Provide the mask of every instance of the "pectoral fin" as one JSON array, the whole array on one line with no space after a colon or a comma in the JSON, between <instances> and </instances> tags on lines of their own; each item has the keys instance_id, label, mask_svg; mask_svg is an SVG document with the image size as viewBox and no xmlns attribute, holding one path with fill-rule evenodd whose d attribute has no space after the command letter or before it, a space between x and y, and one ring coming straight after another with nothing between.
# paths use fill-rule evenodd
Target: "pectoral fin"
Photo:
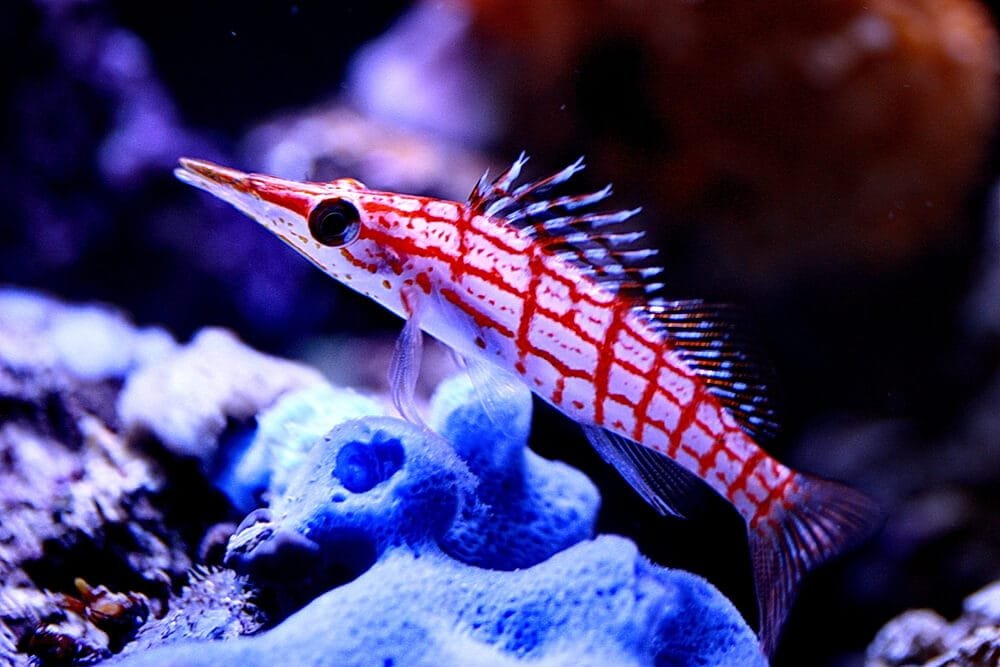
<instances>
[{"instance_id":1,"label":"pectoral fin","mask_svg":"<svg viewBox=\"0 0 1000 667\"><path fill-rule=\"evenodd\" d=\"M530 418L530 393L520 379L485 360L466 357L463 361L475 393L487 417L496 427L511 426L510 419L518 417L519 411L513 415L511 405L517 405L522 401L527 401L528 408L525 412Z\"/></svg>"},{"instance_id":2,"label":"pectoral fin","mask_svg":"<svg viewBox=\"0 0 1000 667\"><path fill-rule=\"evenodd\" d=\"M421 364L423 349L423 335L419 323L419 310L414 309L407 320L395 344L389 367L388 378L393 403L402 417L412 423L423 426L424 423L416 407L415 392Z\"/></svg>"}]
</instances>

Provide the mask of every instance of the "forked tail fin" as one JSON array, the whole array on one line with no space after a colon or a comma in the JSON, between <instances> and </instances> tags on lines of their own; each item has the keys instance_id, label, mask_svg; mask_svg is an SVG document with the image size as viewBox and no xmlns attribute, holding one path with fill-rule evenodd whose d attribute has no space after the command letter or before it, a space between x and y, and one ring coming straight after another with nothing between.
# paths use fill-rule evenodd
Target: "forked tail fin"
<instances>
[{"instance_id":1,"label":"forked tail fin","mask_svg":"<svg viewBox=\"0 0 1000 667\"><path fill-rule=\"evenodd\" d=\"M794 489L784 503L774 503L771 513L749 529L749 541L760 617L759 634L762 648L766 655L772 655L781 629L802 577L809 571L868 535L876 525L878 512L873 501L860 492L837 483L797 473Z\"/></svg>"}]
</instances>

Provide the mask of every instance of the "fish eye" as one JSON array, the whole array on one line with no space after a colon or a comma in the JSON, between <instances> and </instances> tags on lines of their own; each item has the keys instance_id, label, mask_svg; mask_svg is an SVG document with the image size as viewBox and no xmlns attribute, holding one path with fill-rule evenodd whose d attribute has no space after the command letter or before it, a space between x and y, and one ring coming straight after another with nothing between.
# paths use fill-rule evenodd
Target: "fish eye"
<instances>
[{"instance_id":1,"label":"fish eye","mask_svg":"<svg viewBox=\"0 0 1000 667\"><path fill-rule=\"evenodd\" d=\"M315 240L323 245L333 247L342 246L355 240L360 232L360 215L357 208L345 199L335 198L321 202L310 212L308 224L310 232Z\"/></svg>"}]
</instances>

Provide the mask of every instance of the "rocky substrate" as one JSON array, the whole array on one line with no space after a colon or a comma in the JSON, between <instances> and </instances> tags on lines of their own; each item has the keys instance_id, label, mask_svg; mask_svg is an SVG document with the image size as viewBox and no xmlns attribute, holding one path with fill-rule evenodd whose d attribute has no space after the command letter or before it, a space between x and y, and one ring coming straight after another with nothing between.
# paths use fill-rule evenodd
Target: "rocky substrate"
<instances>
[{"instance_id":1,"label":"rocky substrate","mask_svg":"<svg viewBox=\"0 0 1000 667\"><path fill-rule=\"evenodd\" d=\"M866 667L994 667L1000 663L1000 580L966 598L962 615L952 623L931 609L910 610L893 619L883 627L868 648Z\"/></svg>"}]
</instances>

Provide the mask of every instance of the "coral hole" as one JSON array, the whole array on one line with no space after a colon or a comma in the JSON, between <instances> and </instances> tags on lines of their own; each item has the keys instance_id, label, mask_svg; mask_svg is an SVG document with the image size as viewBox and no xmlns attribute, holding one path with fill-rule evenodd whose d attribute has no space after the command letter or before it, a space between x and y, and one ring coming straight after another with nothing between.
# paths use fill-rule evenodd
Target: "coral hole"
<instances>
[{"instance_id":1,"label":"coral hole","mask_svg":"<svg viewBox=\"0 0 1000 667\"><path fill-rule=\"evenodd\" d=\"M344 445L338 453L333 473L341 482L346 489L354 493L365 493L378 484L387 480L402 467L404 459L404 450L401 442L398 438L388 437L377 431L369 442L352 441Z\"/></svg>"}]
</instances>

